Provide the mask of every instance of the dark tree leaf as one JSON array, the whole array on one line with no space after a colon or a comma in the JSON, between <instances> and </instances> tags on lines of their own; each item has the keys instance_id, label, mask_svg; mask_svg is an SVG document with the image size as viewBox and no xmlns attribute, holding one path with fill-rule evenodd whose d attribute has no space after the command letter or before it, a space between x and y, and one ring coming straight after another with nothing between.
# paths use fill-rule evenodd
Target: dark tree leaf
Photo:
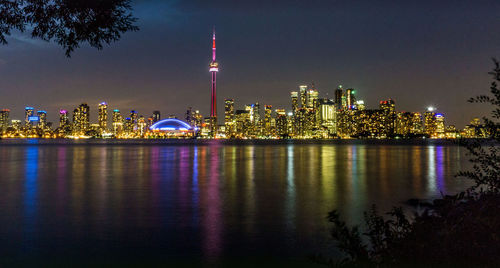
<instances>
[{"instance_id":1,"label":"dark tree leaf","mask_svg":"<svg viewBox=\"0 0 500 268\"><path fill-rule=\"evenodd\" d=\"M137 19L132 16L130 0L22 0L18 1L0 0L0 43L7 44L6 36L10 35L12 30L16 29L24 32L29 28L33 38L39 38L48 41L55 41L64 48L66 55L70 56L72 52L82 44L87 44L98 49L102 49L104 44L109 44L120 39L122 34L129 31L138 31L136 24Z\"/></svg>"}]
</instances>

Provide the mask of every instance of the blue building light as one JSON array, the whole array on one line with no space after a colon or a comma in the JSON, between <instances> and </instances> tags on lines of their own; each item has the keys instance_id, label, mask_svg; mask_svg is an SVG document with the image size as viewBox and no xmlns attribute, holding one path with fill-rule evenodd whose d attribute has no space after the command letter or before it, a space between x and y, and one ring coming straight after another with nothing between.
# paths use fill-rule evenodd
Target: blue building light
<instances>
[{"instance_id":1,"label":"blue building light","mask_svg":"<svg viewBox=\"0 0 500 268\"><path fill-rule=\"evenodd\" d=\"M191 126L185 122L177 119L171 118L170 119L166 119L159 121L150 127L151 130L162 131L176 131L174 130L187 131L192 130Z\"/></svg>"}]
</instances>

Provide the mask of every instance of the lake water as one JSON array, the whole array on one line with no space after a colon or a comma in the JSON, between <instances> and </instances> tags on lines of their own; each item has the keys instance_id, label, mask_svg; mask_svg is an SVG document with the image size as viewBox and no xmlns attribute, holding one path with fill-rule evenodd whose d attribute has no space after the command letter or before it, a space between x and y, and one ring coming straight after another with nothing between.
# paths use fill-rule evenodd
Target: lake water
<instances>
[{"instance_id":1,"label":"lake water","mask_svg":"<svg viewBox=\"0 0 500 268\"><path fill-rule=\"evenodd\" d=\"M315 253L336 254L328 235L327 212L338 208L350 223L360 222L364 211L376 203L384 211L411 198L429 199L463 190L468 183L453 177L456 172L470 167L463 149L450 142L438 141L333 141L299 142L276 141L247 142L197 141L99 141L1 140L0 145L0 264L96 264L115 263L130 264L159 263L202 264L235 263L258 260L307 262L307 256Z\"/></svg>"}]
</instances>

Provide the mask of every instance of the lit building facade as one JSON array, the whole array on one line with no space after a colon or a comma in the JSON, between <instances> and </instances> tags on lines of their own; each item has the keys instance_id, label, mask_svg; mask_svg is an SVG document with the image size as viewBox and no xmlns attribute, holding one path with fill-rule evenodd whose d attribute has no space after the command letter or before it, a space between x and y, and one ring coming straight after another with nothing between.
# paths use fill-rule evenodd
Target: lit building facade
<instances>
[{"instance_id":1,"label":"lit building facade","mask_svg":"<svg viewBox=\"0 0 500 268\"><path fill-rule=\"evenodd\" d=\"M153 111L152 120L155 123L160 121L161 119L161 115L160 111Z\"/></svg>"},{"instance_id":2,"label":"lit building facade","mask_svg":"<svg viewBox=\"0 0 500 268\"><path fill-rule=\"evenodd\" d=\"M34 116L34 108L32 107L25 107L25 125L28 126L32 126L32 122L29 118Z\"/></svg>"},{"instance_id":3,"label":"lit building facade","mask_svg":"<svg viewBox=\"0 0 500 268\"><path fill-rule=\"evenodd\" d=\"M351 88L349 89L347 89L345 93L345 101L346 105L345 109L350 110L351 110L355 109L356 105L355 90Z\"/></svg>"},{"instance_id":4,"label":"lit building facade","mask_svg":"<svg viewBox=\"0 0 500 268\"><path fill-rule=\"evenodd\" d=\"M225 127L225 134L226 138L234 138L236 131L235 113L234 106L234 100L232 99L226 99L225 102L225 119L224 123Z\"/></svg>"},{"instance_id":5,"label":"lit building facade","mask_svg":"<svg viewBox=\"0 0 500 268\"><path fill-rule=\"evenodd\" d=\"M289 137L288 124L288 118L286 113L284 109L276 109L276 133L278 137L283 138L287 138Z\"/></svg>"},{"instance_id":6,"label":"lit building facade","mask_svg":"<svg viewBox=\"0 0 500 268\"><path fill-rule=\"evenodd\" d=\"M433 109L429 108L424 114L424 134L431 138L435 138L437 133L437 125L436 114Z\"/></svg>"},{"instance_id":7,"label":"lit building facade","mask_svg":"<svg viewBox=\"0 0 500 268\"><path fill-rule=\"evenodd\" d=\"M0 112L0 133L2 133L6 131L9 126L10 109L2 109Z\"/></svg>"},{"instance_id":8,"label":"lit building facade","mask_svg":"<svg viewBox=\"0 0 500 268\"><path fill-rule=\"evenodd\" d=\"M306 107L307 105L307 96L308 86L306 85L303 85L299 86L300 97L300 101L301 107Z\"/></svg>"},{"instance_id":9,"label":"lit building facade","mask_svg":"<svg viewBox=\"0 0 500 268\"><path fill-rule=\"evenodd\" d=\"M43 130L46 128L47 124L47 112L45 111L37 111L38 121L38 127Z\"/></svg>"},{"instance_id":10,"label":"lit building facade","mask_svg":"<svg viewBox=\"0 0 500 268\"><path fill-rule=\"evenodd\" d=\"M383 128L383 133L387 136L385 137L390 137L394 136L395 132L396 115L395 104L394 100L390 99L389 100L383 101L380 102L380 110L384 111L383 112L382 114Z\"/></svg>"},{"instance_id":11,"label":"lit building facade","mask_svg":"<svg viewBox=\"0 0 500 268\"><path fill-rule=\"evenodd\" d=\"M263 131L263 136L267 137L271 137L274 136L274 132L272 120L272 105L265 105L264 108L264 112Z\"/></svg>"},{"instance_id":12,"label":"lit building facade","mask_svg":"<svg viewBox=\"0 0 500 268\"><path fill-rule=\"evenodd\" d=\"M113 133L115 136L119 136L122 134L123 130L123 125L124 121L123 117L118 109L114 109L113 112L112 119Z\"/></svg>"},{"instance_id":13,"label":"lit building facade","mask_svg":"<svg viewBox=\"0 0 500 268\"><path fill-rule=\"evenodd\" d=\"M106 102L103 102L99 104L98 109L99 113L98 114L98 122L101 133L106 132L107 132L108 112L108 106Z\"/></svg>"}]
</instances>

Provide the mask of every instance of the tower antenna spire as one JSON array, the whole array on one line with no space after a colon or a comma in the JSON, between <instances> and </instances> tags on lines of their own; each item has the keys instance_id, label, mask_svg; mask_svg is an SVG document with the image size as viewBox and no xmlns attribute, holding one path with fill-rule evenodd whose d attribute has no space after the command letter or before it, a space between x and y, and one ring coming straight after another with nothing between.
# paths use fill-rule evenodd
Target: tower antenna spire
<instances>
[{"instance_id":1,"label":"tower antenna spire","mask_svg":"<svg viewBox=\"0 0 500 268\"><path fill-rule=\"evenodd\" d=\"M212 53L213 51L212 59L215 63L216 59L216 36L215 25L213 28L213 44Z\"/></svg>"}]
</instances>

